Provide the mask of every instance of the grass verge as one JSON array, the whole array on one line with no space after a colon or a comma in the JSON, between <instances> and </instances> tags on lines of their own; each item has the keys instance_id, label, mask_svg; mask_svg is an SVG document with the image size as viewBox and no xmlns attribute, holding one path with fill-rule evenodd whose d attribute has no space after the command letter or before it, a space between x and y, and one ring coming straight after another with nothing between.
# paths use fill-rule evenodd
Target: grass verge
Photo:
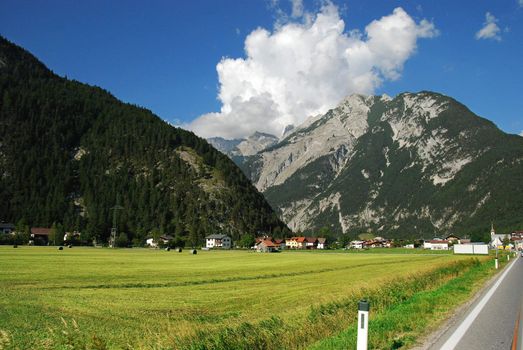
<instances>
[{"instance_id":1,"label":"grass verge","mask_svg":"<svg viewBox=\"0 0 523 350\"><path fill-rule=\"evenodd\" d=\"M462 275L450 280L434 289L416 292L409 298L385 308L378 306L372 308L373 314L369 321L369 349L393 349L408 348L415 344L421 336L436 329L453 313L454 309L466 301L497 271L493 269L493 259L482 262L478 262ZM337 349L343 348L347 349L356 348L357 336L356 322L350 327L335 336L323 339L309 348L314 350ZM506 259L500 258L501 265L506 265ZM370 297L371 305L377 302L372 303L374 297Z\"/></svg>"},{"instance_id":2,"label":"grass verge","mask_svg":"<svg viewBox=\"0 0 523 350\"><path fill-rule=\"evenodd\" d=\"M336 333L341 332L345 325L350 324L357 318L357 302L364 297L372 303L374 311L396 310L399 305L408 305L410 300L417 300L419 292L433 293L446 286L456 278L460 280L464 277L468 281L478 274L489 275L487 265L474 258L459 261L424 274L413 275L408 278L402 278L382 285L378 288L367 288L356 291L341 300L324 304L316 307L311 307L306 320L285 321L280 318L275 317L256 323L245 322L236 327L225 327L216 332L202 332L190 339L173 339L172 347L179 349L300 349L327 337L325 341L316 344L313 348L324 349L355 348L355 334L350 330L341 333L337 336L333 337ZM377 326L377 322L373 320L373 333L381 335L371 344L371 348L390 348L389 343L404 341L393 338L398 332L397 326L399 320L394 319L396 313L409 312L412 319L418 319L418 314L430 308L414 302L421 310L398 310ZM429 302L435 295L428 295Z\"/></svg>"}]
</instances>

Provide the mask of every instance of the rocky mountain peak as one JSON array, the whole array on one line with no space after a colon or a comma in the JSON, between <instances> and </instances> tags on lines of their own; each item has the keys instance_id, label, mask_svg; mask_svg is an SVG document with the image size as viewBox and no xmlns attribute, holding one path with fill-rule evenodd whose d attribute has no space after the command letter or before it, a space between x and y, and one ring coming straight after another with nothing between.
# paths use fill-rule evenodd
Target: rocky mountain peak
<instances>
[{"instance_id":1,"label":"rocky mountain peak","mask_svg":"<svg viewBox=\"0 0 523 350\"><path fill-rule=\"evenodd\" d=\"M319 116L312 116L277 143L257 154L243 159L240 165L259 190L263 192L273 207L279 208L283 220L295 230L309 230L327 226L341 232L354 232L358 230L384 231L404 236L413 233L420 235L446 232L464 226L478 227L483 219L478 215L495 207L492 197L495 191L501 197L508 196L511 190L501 191L492 184L490 178L505 177L491 166L492 161L507 167L507 171L523 171L523 139L504 134L490 122L475 115L463 105L451 98L437 93L424 91L416 93L402 93L393 98L386 95L378 96L352 95L342 100L338 106ZM513 153L507 154L500 150L500 142L506 143Z\"/></svg>"}]
</instances>

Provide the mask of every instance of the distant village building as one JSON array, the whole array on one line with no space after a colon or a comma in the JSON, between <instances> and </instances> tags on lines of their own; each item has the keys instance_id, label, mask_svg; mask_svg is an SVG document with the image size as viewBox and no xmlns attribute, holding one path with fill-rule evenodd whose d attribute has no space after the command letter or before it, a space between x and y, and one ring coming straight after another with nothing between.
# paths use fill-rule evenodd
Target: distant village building
<instances>
[{"instance_id":1,"label":"distant village building","mask_svg":"<svg viewBox=\"0 0 523 350\"><path fill-rule=\"evenodd\" d=\"M456 235L452 234L450 234L444 239L446 240L450 243L454 244L458 244L461 243L461 238Z\"/></svg>"},{"instance_id":2,"label":"distant village building","mask_svg":"<svg viewBox=\"0 0 523 350\"><path fill-rule=\"evenodd\" d=\"M275 252L279 251L279 246L270 240L263 240L259 242L255 245L257 253L258 252Z\"/></svg>"},{"instance_id":3,"label":"distant village building","mask_svg":"<svg viewBox=\"0 0 523 350\"><path fill-rule=\"evenodd\" d=\"M15 230L15 225L11 223L0 223L0 234L13 234Z\"/></svg>"},{"instance_id":4,"label":"distant village building","mask_svg":"<svg viewBox=\"0 0 523 350\"><path fill-rule=\"evenodd\" d=\"M490 247L493 248L503 249L503 241L505 237L508 237L508 235L504 234L497 234L492 223L491 225L491 230L490 237L491 235Z\"/></svg>"},{"instance_id":5,"label":"distant village building","mask_svg":"<svg viewBox=\"0 0 523 350\"><path fill-rule=\"evenodd\" d=\"M51 232L51 228L33 227L30 231L31 242L29 243L37 244L35 243L47 244L49 240L49 236Z\"/></svg>"},{"instance_id":6,"label":"distant village building","mask_svg":"<svg viewBox=\"0 0 523 350\"><path fill-rule=\"evenodd\" d=\"M159 246L159 244L169 244L169 242L173 240L173 237L170 235L161 235L158 239L158 241L155 241L152 237L147 239L146 241L146 245L151 247L155 247L155 248Z\"/></svg>"},{"instance_id":7,"label":"distant village building","mask_svg":"<svg viewBox=\"0 0 523 350\"><path fill-rule=\"evenodd\" d=\"M63 239L65 241L67 241L80 238L80 232L76 231L72 232L65 232Z\"/></svg>"},{"instance_id":8,"label":"distant village building","mask_svg":"<svg viewBox=\"0 0 523 350\"><path fill-rule=\"evenodd\" d=\"M296 237L291 237L293 238L287 238L285 241L286 247L289 249L296 249L297 247Z\"/></svg>"},{"instance_id":9,"label":"distant village building","mask_svg":"<svg viewBox=\"0 0 523 350\"><path fill-rule=\"evenodd\" d=\"M327 247L326 238L318 238L317 241L317 249L326 249Z\"/></svg>"},{"instance_id":10,"label":"distant village building","mask_svg":"<svg viewBox=\"0 0 523 350\"><path fill-rule=\"evenodd\" d=\"M215 248L230 249L232 246L232 242L231 238L226 235L222 234L213 234L206 237L206 248Z\"/></svg>"},{"instance_id":11,"label":"distant village building","mask_svg":"<svg viewBox=\"0 0 523 350\"><path fill-rule=\"evenodd\" d=\"M290 249L305 249L306 247L307 242L305 237L292 237L286 240L286 246Z\"/></svg>"},{"instance_id":12,"label":"distant village building","mask_svg":"<svg viewBox=\"0 0 523 350\"><path fill-rule=\"evenodd\" d=\"M424 244L424 249L437 250L447 250L449 249L449 245L447 240L437 239L432 239L434 240L425 241Z\"/></svg>"},{"instance_id":13,"label":"distant village building","mask_svg":"<svg viewBox=\"0 0 523 350\"><path fill-rule=\"evenodd\" d=\"M273 241L275 245L279 247L279 250L284 250L286 247L286 241L283 239L274 239Z\"/></svg>"},{"instance_id":14,"label":"distant village building","mask_svg":"<svg viewBox=\"0 0 523 350\"><path fill-rule=\"evenodd\" d=\"M363 249L365 246L365 242L360 240L355 240L350 242L349 247L351 249Z\"/></svg>"},{"instance_id":15,"label":"distant village building","mask_svg":"<svg viewBox=\"0 0 523 350\"><path fill-rule=\"evenodd\" d=\"M523 231L515 231L511 233L511 242L513 245L514 249L521 251L523 250Z\"/></svg>"},{"instance_id":16,"label":"distant village building","mask_svg":"<svg viewBox=\"0 0 523 350\"><path fill-rule=\"evenodd\" d=\"M313 237L306 237L305 242L305 249L315 249L317 248L317 244L318 242L317 238Z\"/></svg>"},{"instance_id":17,"label":"distant village building","mask_svg":"<svg viewBox=\"0 0 523 350\"><path fill-rule=\"evenodd\" d=\"M285 247L289 249L306 249L310 250L315 249L325 249L326 245L325 244L325 238L319 237L312 237L296 236L298 237L293 237L285 239Z\"/></svg>"}]
</instances>

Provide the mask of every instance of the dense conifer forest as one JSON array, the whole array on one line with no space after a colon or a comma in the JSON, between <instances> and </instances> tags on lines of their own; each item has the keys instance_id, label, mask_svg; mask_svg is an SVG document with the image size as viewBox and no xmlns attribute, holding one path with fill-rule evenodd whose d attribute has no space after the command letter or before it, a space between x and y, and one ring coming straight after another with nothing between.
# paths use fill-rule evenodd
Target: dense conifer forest
<instances>
[{"instance_id":1,"label":"dense conifer forest","mask_svg":"<svg viewBox=\"0 0 523 350\"><path fill-rule=\"evenodd\" d=\"M124 208L117 213L117 228L129 242L139 243L152 234L172 234L176 239L177 244L200 245L205 235L212 233L226 233L238 240L242 235L269 232L285 235L289 230L278 218L262 196L229 158L214 149L204 140L187 131L169 125L146 109L121 102L104 90L57 76L25 50L0 37L0 221L47 227L60 224L67 231L79 230L84 241L95 239L107 242L112 224L112 209L117 203Z\"/></svg>"}]
</instances>

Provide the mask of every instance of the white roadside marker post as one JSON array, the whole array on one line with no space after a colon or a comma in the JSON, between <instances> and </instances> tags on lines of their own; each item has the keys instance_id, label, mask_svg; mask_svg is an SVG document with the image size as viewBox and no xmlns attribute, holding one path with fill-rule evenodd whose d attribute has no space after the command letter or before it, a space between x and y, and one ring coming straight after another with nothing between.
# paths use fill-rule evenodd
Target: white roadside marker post
<instances>
[{"instance_id":1,"label":"white roadside marker post","mask_svg":"<svg viewBox=\"0 0 523 350\"><path fill-rule=\"evenodd\" d=\"M358 321L357 344L357 350L367 350L368 342L368 320L370 305L370 303L363 299L359 301L358 306Z\"/></svg>"},{"instance_id":2,"label":"white roadside marker post","mask_svg":"<svg viewBox=\"0 0 523 350\"><path fill-rule=\"evenodd\" d=\"M496 249L495 264L495 269L498 269L498 248L496 245Z\"/></svg>"}]
</instances>

